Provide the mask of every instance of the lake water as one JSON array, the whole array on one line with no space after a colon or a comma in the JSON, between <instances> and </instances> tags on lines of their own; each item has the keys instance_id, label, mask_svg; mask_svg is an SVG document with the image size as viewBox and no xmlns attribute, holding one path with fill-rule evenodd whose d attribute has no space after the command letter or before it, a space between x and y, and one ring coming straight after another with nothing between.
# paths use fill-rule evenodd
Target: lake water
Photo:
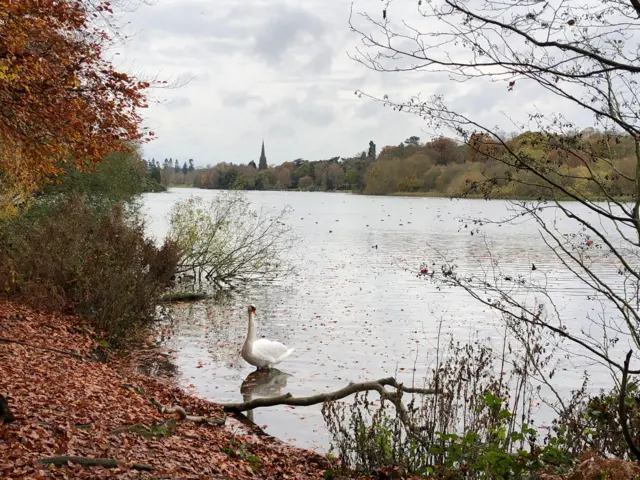
<instances>
[{"instance_id":1,"label":"lake water","mask_svg":"<svg viewBox=\"0 0 640 480\"><path fill-rule=\"evenodd\" d=\"M432 360L439 319L443 319L442 332L465 342L475 336L502 339L503 327L498 316L473 300L460 289L441 289L417 276L422 261L435 259L435 249L456 260L461 269L501 267L507 273L545 278L566 324L582 324L595 306L586 298L590 292L569 273L540 239L539 226L533 221L483 227L482 234L471 235L472 224L460 217L502 218L508 214L509 202L483 200L362 196L336 193L275 192L247 192L250 202L276 213L288 204L294 209L286 221L302 240L290 255L297 272L277 285L257 285L219 305L211 301L172 307L175 324L173 335L164 342L174 351L181 385L202 397L219 402L243 401L242 383L254 369L240 358L239 351L247 333L247 304L256 304L258 335L285 343L296 351L278 367L283 373L261 381L253 396L267 396L288 392L302 396L340 388L351 382L370 380L393 375L407 383L423 377ZM274 407L254 410L253 420L271 434L299 446L325 451L330 443L318 405L313 407ZM143 196L149 232L160 239L168 232L168 215L175 202L193 195L211 198L219 192L182 188ZM563 393L580 385L583 368L591 368L593 389L610 386L610 379L596 368L576 357L554 378ZM602 275L615 275L615 269L603 259Z\"/></svg>"}]
</instances>

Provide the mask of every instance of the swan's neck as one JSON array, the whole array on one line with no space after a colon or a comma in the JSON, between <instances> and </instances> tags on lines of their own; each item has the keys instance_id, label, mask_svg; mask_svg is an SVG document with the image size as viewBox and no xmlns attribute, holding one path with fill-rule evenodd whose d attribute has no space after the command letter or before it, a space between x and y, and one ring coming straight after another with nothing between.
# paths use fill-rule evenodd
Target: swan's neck
<instances>
[{"instance_id":1,"label":"swan's neck","mask_svg":"<svg viewBox=\"0 0 640 480\"><path fill-rule=\"evenodd\" d=\"M247 342L252 343L254 342L256 337L255 330L254 318L254 314L252 311L249 315L248 329L247 338Z\"/></svg>"}]
</instances>

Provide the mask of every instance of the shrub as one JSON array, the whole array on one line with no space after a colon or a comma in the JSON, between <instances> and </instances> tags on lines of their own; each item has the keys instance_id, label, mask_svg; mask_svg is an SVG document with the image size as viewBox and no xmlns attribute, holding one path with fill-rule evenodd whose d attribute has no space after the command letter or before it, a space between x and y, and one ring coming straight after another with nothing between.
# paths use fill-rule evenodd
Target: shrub
<instances>
[{"instance_id":1,"label":"shrub","mask_svg":"<svg viewBox=\"0 0 640 480\"><path fill-rule=\"evenodd\" d=\"M108 341L117 346L138 333L154 316L157 301L171 281L177 261L177 249L175 243L167 242L160 248L145 237L142 220L134 209L120 204L106 208L96 208L85 197L60 195L55 197L46 197L25 214L0 226L0 287L9 295L38 308L76 313L89 319Z\"/></svg>"},{"instance_id":2,"label":"shrub","mask_svg":"<svg viewBox=\"0 0 640 480\"><path fill-rule=\"evenodd\" d=\"M553 429L564 437L566 443L571 449L576 454L589 450L605 458L614 457L629 461L637 460L631 451L624 437L619 407L620 395L619 385L609 391L602 391L597 395L588 395L585 388L574 392L573 403L573 408L565 410L554 422ZM637 381L633 380L627 385L625 398L626 410L626 423L636 446L640 443L640 390Z\"/></svg>"},{"instance_id":3,"label":"shrub","mask_svg":"<svg viewBox=\"0 0 640 480\"><path fill-rule=\"evenodd\" d=\"M201 197L193 197L181 202L177 202L172 211L168 238L172 239L179 248L179 257L177 273L188 274L200 283L205 280L219 288L252 280L272 281L291 272L286 255L295 243L295 238L290 228L283 222L290 209L287 207L273 217L264 210L256 211L252 208L245 194L241 192L222 192L207 204Z\"/></svg>"},{"instance_id":4,"label":"shrub","mask_svg":"<svg viewBox=\"0 0 640 480\"><path fill-rule=\"evenodd\" d=\"M531 478L536 471L564 472L571 466L573 459L564 442L564 437L557 435L541 441L537 436L537 429L533 427L532 406L538 398L538 391L533 378L546 370L551 357L533 349L522 352L512 348L505 340L501 355L481 339L465 345L451 341L447 349L441 349L439 340L434 365L425 382L425 387L436 390L436 395L406 397L406 415L396 411L389 401L374 401L366 394L358 394L353 404L326 402L322 409L332 440L332 448L338 453L343 467L361 472L393 471L399 474L418 474L447 479L492 479ZM535 329L526 331L526 338L532 345L542 339Z\"/></svg>"}]
</instances>

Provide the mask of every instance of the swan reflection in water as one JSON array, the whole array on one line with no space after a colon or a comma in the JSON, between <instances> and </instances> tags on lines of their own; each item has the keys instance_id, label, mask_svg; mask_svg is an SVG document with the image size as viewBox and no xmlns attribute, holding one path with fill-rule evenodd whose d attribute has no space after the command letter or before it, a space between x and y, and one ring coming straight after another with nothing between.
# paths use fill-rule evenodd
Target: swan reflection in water
<instances>
[{"instance_id":1,"label":"swan reflection in water","mask_svg":"<svg viewBox=\"0 0 640 480\"><path fill-rule=\"evenodd\" d=\"M243 397L243 401L246 402L258 397L271 397L281 395L283 389L287 384L287 379L293 375L286 373L274 368L266 370L257 370L250 373L241 384L240 391ZM248 418L253 422L253 410L246 412Z\"/></svg>"}]
</instances>

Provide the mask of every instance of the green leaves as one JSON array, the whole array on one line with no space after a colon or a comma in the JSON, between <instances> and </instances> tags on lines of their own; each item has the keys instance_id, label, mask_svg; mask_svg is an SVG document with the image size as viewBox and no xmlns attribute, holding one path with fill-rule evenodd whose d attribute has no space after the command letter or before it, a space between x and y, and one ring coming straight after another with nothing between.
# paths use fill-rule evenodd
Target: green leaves
<instances>
[{"instance_id":1,"label":"green leaves","mask_svg":"<svg viewBox=\"0 0 640 480\"><path fill-rule=\"evenodd\" d=\"M179 246L180 252L179 273L189 273L202 282L209 281L219 288L234 282L239 283L250 280L272 280L287 274L292 271L286 255L296 241L291 230L285 222L289 210L288 206L274 216L263 210L256 211L243 192L230 191L220 193L211 201L207 203L200 197L192 197L176 204L171 214L169 238Z\"/></svg>"}]
</instances>

